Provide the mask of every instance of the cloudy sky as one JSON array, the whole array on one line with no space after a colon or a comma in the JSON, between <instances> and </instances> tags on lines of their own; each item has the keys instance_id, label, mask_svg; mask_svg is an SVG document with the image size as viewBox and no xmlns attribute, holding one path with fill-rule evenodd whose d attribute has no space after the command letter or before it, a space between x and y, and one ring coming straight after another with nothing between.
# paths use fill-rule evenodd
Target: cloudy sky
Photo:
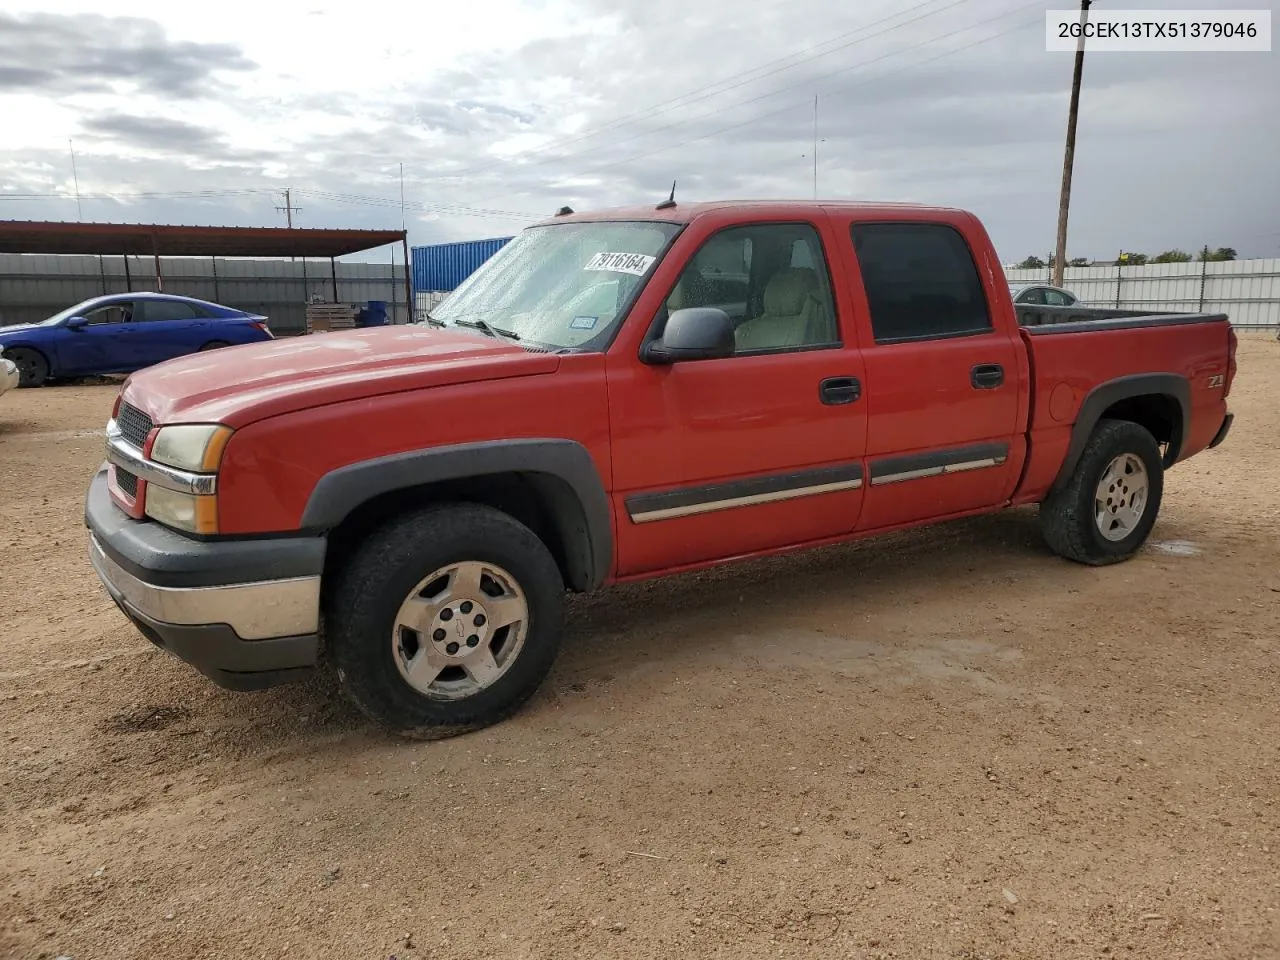
<instances>
[{"instance_id":1,"label":"cloudy sky","mask_svg":"<svg viewBox=\"0 0 1280 960\"><path fill-rule=\"evenodd\" d=\"M1006 261L1053 246L1072 57L1044 51L1044 10L1070 4L1013 0L786 0L423 0L375 3L117 0L113 6L77 0L0 0L0 219L76 219L68 141L73 141L84 220L282 225L283 189L292 188L298 226L399 227L401 163L411 243L503 236L567 203L576 209L660 200L676 178L680 200L813 196L814 100L817 96L818 190L821 197L918 201L968 207L983 217ZM1085 64L1069 255L1108 259L1117 251L1229 245L1246 255L1280 256L1280 60L1275 53L1205 54L1095 53ZM1126 0L1126 9L1174 5Z\"/></svg>"}]
</instances>

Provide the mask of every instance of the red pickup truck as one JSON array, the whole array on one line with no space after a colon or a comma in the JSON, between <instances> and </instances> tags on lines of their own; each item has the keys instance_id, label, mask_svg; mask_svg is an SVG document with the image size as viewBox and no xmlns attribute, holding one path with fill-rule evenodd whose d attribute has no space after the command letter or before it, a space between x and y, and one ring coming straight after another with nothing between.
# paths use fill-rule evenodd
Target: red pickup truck
<instances>
[{"instance_id":1,"label":"red pickup truck","mask_svg":"<svg viewBox=\"0 0 1280 960\"><path fill-rule=\"evenodd\" d=\"M353 701L374 719L400 732L490 724L517 708L541 683L558 649L564 593L1036 503L1049 548L1086 565L1126 560L1142 545L1156 520L1166 469L1222 441L1233 420L1226 403L1235 373L1235 338L1225 315L1144 313L1015 305L985 228L966 211L884 203L664 203L655 208L561 215L522 232L420 323L240 346L164 363L127 379L107 427L107 462L92 481L86 504L90 559L113 599L147 637L230 689L253 689L300 677L327 657Z\"/></svg>"}]
</instances>

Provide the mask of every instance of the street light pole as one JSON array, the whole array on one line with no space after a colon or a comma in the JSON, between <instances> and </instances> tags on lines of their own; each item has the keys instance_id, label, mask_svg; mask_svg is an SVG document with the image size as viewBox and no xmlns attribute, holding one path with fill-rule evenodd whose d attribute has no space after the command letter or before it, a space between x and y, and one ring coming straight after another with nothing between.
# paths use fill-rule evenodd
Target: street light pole
<instances>
[{"instance_id":1,"label":"street light pole","mask_svg":"<svg viewBox=\"0 0 1280 960\"><path fill-rule=\"evenodd\" d=\"M1081 12L1080 17L1081 31L1076 52L1070 102L1057 229L1056 250L1053 266L1053 285L1062 286L1063 274L1066 257L1066 247L1069 206L1075 147L1077 119L1084 57L1085 41L1084 30L1092 0L1081 0Z\"/></svg>"}]
</instances>

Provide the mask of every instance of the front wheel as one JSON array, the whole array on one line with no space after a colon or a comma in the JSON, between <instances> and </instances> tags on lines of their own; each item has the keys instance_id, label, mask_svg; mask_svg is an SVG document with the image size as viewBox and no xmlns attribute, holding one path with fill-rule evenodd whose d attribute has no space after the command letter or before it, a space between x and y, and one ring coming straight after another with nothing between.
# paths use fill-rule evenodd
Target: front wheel
<instances>
[{"instance_id":1,"label":"front wheel","mask_svg":"<svg viewBox=\"0 0 1280 960\"><path fill-rule=\"evenodd\" d=\"M1062 557L1090 565L1104 565L1128 559L1143 545L1155 523L1161 503L1163 488L1163 465L1158 442L1146 428L1128 421L1102 420L1091 436L1067 485L1044 501L1040 510L1041 529L1049 548Z\"/></svg>"},{"instance_id":2,"label":"front wheel","mask_svg":"<svg viewBox=\"0 0 1280 960\"><path fill-rule=\"evenodd\" d=\"M15 364L19 373L19 387L38 387L44 385L49 375L49 364L43 355L37 351L27 348L20 347L5 351L4 356Z\"/></svg>"},{"instance_id":3,"label":"front wheel","mask_svg":"<svg viewBox=\"0 0 1280 960\"><path fill-rule=\"evenodd\" d=\"M423 737L480 728L506 718L533 694L551 667L560 642L564 587L559 569L547 547L532 531L505 513L486 506L462 503L434 506L399 519L375 533L359 547L339 575L325 603L327 644L345 692L368 717L400 734Z\"/></svg>"}]
</instances>

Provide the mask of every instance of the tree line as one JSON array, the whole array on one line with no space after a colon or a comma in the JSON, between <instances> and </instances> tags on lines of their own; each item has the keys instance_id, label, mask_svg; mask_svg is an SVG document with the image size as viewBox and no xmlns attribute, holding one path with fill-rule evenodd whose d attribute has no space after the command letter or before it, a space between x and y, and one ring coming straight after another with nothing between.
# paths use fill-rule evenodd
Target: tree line
<instances>
[{"instance_id":1,"label":"tree line","mask_svg":"<svg viewBox=\"0 0 1280 960\"><path fill-rule=\"evenodd\" d=\"M1133 252L1121 252L1118 259L1123 265L1138 265L1168 263L1180 263L1196 261L1207 262L1231 261L1237 259L1237 252L1234 248L1222 247L1210 250L1206 245L1197 256L1176 248L1151 256L1146 254ZM1054 258L1051 254L1046 260L1032 254L1016 265L1020 269L1041 269L1054 266ZM1092 261L1087 257L1070 258L1065 265L1073 267L1089 266Z\"/></svg>"}]
</instances>

